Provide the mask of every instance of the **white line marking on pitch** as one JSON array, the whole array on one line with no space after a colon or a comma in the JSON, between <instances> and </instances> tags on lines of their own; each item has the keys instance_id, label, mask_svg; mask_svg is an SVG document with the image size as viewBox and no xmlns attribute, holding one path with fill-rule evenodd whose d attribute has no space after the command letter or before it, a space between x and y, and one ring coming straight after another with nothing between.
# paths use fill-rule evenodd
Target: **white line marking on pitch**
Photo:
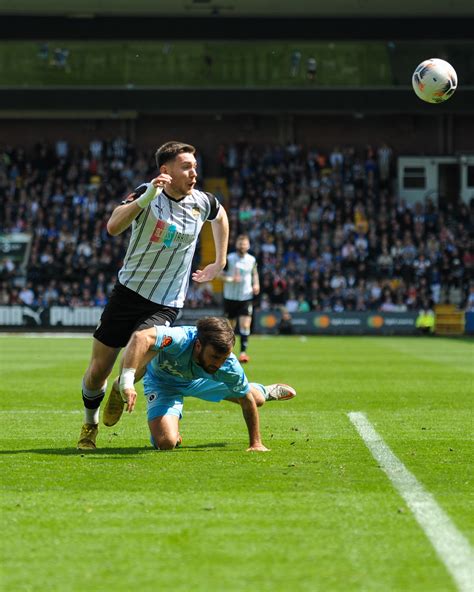
<instances>
[{"instance_id":1,"label":"white line marking on pitch","mask_svg":"<svg viewBox=\"0 0 474 592\"><path fill-rule=\"evenodd\" d=\"M373 427L364 414L360 412L352 412L347 414L373 456L409 507L439 556L456 583L458 588L462 592L472 592L474 581L474 552L465 536L458 531L448 516L439 506L432 495L424 489L415 477L393 453Z\"/></svg>"},{"instance_id":2,"label":"white line marking on pitch","mask_svg":"<svg viewBox=\"0 0 474 592\"><path fill-rule=\"evenodd\" d=\"M74 338L88 339L91 338L91 334L87 333L72 332L64 333L51 333L45 332L41 333L21 332L0 332L0 338L21 337L42 339L47 338L67 339Z\"/></svg>"},{"instance_id":3,"label":"white line marking on pitch","mask_svg":"<svg viewBox=\"0 0 474 592\"><path fill-rule=\"evenodd\" d=\"M57 410L51 409L53 410L47 409L12 409L10 410L0 410L0 415L7 414L15 415L22 414L34 415L35 414L56 414L60 415L71 414L79 414L84 412L80 409L74 410Z\"/></svg>"}]
</instances>

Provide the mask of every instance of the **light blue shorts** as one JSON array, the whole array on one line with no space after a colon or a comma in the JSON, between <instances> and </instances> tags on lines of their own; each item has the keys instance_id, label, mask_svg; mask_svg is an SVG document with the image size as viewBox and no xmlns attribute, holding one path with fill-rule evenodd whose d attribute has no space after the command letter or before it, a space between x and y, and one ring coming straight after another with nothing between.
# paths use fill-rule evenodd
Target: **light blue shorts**
<instances>
[{"instance_id":1,"label":"light blue shorts","mask_svg":"<svg viewBox=\"0 0 474 592\"><path fill-rule=\"evenodd\" d=\"M236 395L231 393L228 387L221 383L203 378L192 380L189 385L179 389L179 391L172 393L170 387L165 385L159 386L158 384L150 385L145 384L145 396L147 403L147 418L149 422L157 417L168 415L173 415L181 419L183 414L183 399L187 396L192 396L196 398L212 402L219 402L227 398L245 397L245 394Z\"/></svg>"}]
</instances>

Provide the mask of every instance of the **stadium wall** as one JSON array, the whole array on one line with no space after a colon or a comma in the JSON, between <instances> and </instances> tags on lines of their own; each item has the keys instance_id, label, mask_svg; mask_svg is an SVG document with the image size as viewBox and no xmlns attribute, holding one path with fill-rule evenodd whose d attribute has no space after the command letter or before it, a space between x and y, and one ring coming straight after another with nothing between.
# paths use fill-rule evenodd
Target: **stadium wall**
<instances>
[{"instance_id":1,"label":"stadium wall","mask_svg":"<svg viewBox=\"0 0 474 592\"><path fill-rule=\"evenodd\" d=\"M303 335L417 335L419 331L416 326L418 312L394 313L375 312L363 313L325 313L321 312L295 313L291 315L290 324L283 331L281 325L281 313L278 309L269 311L257 311L254 316L253 325L253 333L271 335L286 334ZM53 306L49 308L36 308L24 306L0 306L0 331L9 332L38 331L51 331L55 332L72 331L92 332L98 324L103 307L67 307ZM177 325L192 324L204 316L222 316L222 308L210 309L184 309L178 319ZM474 312L466 312L465 317L465 334L474 334Z\"/></svg>"}]
</instances>

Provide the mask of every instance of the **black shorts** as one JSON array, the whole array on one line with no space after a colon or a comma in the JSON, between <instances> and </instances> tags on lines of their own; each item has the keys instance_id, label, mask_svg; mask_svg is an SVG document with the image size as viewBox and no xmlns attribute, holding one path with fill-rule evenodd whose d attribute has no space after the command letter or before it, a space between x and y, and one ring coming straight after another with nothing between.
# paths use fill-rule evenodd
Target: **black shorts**
<instances>
[{"instance_id":1,"label":"black shorts","mask_svg":"<svg viewBox=\"0 0 474 592\"><path fill-rule=\"evenodd\" d=\"M241 316L252 316L253 312L253 301L251 300L240 301L236 300L224 299L224 312L226 317L230 319L236 319Z\"/></svg>"},{"instance_id":2,"label":"black shorts","mask_svg":"<svg viewBox=\"0 0 474 592\"><path fill-rule=\"evenodd\" d=\"M178 315L179 309L158 304L148 300L117 282L104 309L98 326L94 333L94 337L107 346L115 348L125 347L134 331L151 327L155 325L172 325Z\"/></svg>"}]
</instances>

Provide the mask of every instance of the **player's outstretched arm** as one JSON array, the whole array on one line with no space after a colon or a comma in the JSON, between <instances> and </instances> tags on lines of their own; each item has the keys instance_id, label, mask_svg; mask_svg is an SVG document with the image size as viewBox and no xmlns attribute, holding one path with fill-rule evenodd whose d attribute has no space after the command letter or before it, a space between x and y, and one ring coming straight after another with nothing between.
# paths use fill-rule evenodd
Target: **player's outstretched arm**
<instances>
[{"instance_id":1,"label":"player's outstretched arm","mask_svg":"<svg viewBox=\"0 0 474 592\"><path fill-rule=\"evenodd\" d=\"M237 399L241 406L243 414L249 434L249 447L246 451L263 451L261 452L269 451L269 449L265 447L261 440L258 409L252 394L250 392L244 397Z\"/></svg>"},{"instance_id":2,"label":"player's outstretched arm","mask_svg":"<svg viewBox=\"0 0 474 592\"><path fill-rule=\"evenodd\" d=\"M220 274L226 265L226 260L229 235L229 225L227 215L223 207L220 207L218 215L211 223L215 247L216 255L215 262L208 265L202 270L198 269L192 275L192 279L199 283L207 282L212 280Z\"/></svg>"},{"instance_id":3,"label":"player's outstretched arm","mask_svg":"<svg viewBox=\"0 0 474 592\"><path fill-rule=\"evenodd\" d=\"M154 345L156 340L156 328L152 327L148 329L134 332L128 343L123 355L123 368L120 377L120 391L124 400L127 404L127 410L130 414L135 407L137 395L134 385L136 378L137 371L141 373L145 360L149 358L148 353Z\"/></svg>"},{"instance_id":4,"label":"player's outstretched arm","mask_svg":"<svg viewBox=\"0 0 474 592\"><path fill-rule=\"evenodd\" d=\"M147 189L138 197L129 203L122 204L114 209L107 223L107 231L113 236L119 235L127 229L141 212L146 208L156 195L158 188L162 188L171 181L171 177L164 173L153 179L148 185Z\"/></svg>"}]
</instances>

